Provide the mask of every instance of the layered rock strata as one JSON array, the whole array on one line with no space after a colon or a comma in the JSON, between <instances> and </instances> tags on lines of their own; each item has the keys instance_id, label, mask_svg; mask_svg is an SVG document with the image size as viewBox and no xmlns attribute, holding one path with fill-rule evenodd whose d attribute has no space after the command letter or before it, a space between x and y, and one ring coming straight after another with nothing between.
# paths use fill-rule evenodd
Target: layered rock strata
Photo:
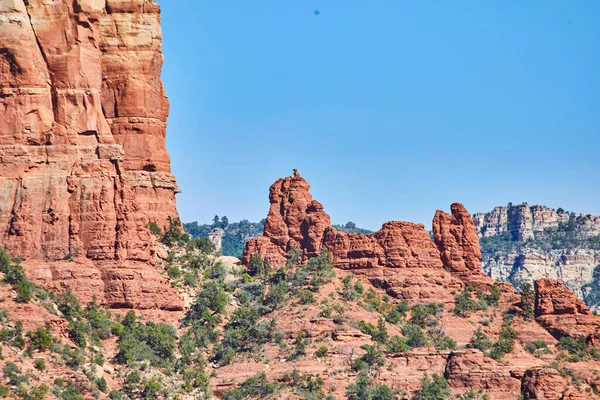
<instances>
[{"instance_id":1,"label":"layered rock strata","mask_svg":"<svg viewBox=\"0 0 600 400\"><path fill-rule=\"evenodd\" d=\"M118 307L136 304L142 307L179 308L179 299L152 269L153 248L146 224L152 220L163 226L168 216L176 217L175 194L177 190L165 144L166 120L169 106L160 78L162 62L159 6L151 0L117 0L75 1L7 0L0 3L0 105L3 111L0 117L0 244L13 255L24 259L26 269L37 276L46 276L40 283L54 285L58 281L77 292L87 282L104 294L99 300ZM147 303L140 286L163 293L163 301ZM76 263L53 267L44 262L78 257L85 257ZM74 276L93 275L81 281ZM128 299L117 292L129 292Z\"/></svg>"},{"instance_id":2,"label":"layered rock strata","mask_svg":"<svg viewBox=\"0 0 600 400\"><path fill-rule=\"evenodd\" d=\"M600 336L600 316L594 315L583 301L579 300L570 290L566 289L561 281L549 279L542 279L535 282L535 290L536 294L535 307L535 314L537 322L550 332L554 337L559 338L566 336L574 338L584 337L591 344L595 346L600 346L598 339Z\"/></svg>"},{"instance_id":3,"label":"layered rock strata","mask_svg":"<svg viewBox=\"0 0 600 400\"><path fill-rule=\"evenodd\" d=\"M586 300L591 308L595 310L600 306L591 286L599 284L594 273L596 268L600 268L600 251L597 246L600 230L600 217L586 214L567 213L560 209L557 211L549 207L537 205L530 206L525 203L520 205L494 208L490 213L478 213L473 216L478 235L483 238L482 245L482 262L484 272L495 280L511 282L518 286L522 282L532 283L537 279L547 278L560 280L580 298ZM495 235L503 235L496 241Z\"/></svg>"}]
</instances>

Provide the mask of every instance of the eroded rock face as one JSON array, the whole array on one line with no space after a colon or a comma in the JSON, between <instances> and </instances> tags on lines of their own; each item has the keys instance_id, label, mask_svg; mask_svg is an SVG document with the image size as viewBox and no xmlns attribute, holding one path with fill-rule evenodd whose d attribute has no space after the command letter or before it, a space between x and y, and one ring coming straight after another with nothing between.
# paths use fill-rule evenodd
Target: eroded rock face
<instances>
[{"instance_id":1,"label":"eroded rock face","mask_svg":"<svg viewBox=\"0 0 600 400\"><path fill-rule=\"evenodd\" d=\"M467 282L490 284L492 283L491 279L481 272L481 266L480 262L481 254L479 240L477 234L475 225L470 215L463 205L459 203L453 203L451 206L451 215L440 210L436 211L433 221L433 232L435 242L440 252L442 262L444 266Z\"/></svg>"},{"instance_id":2,"label":"eroded rock face","mask_svg":"<svg viewBox=\"0 0 600 400\"><path fill-rule=\"evenodd\" d=\"M541 205L536 205L530 206L526 203L521 204L495 207L490 213L478 213L473 216L479 236L484 237L499 235L508 232L517 240L525 240L534 237L533 232L555 227L569 220L569 214L562 212L559 213L554 209ZM597 228L589 227L593 230L600 234L600 224Z\"/></svg>"},{"instance_id":3,"label":"eroded rock face","mask_svg":"<svg viewBox=\"0 0 600 400\"><path fill-rule=\"evenodd\" d=\"M522 380L522 393L525 399L563 399L563 393L567 387L567 381L561 376L557 370L550 368L540 368L526 371Z\"/></svg>"},{"instance_id":4,"label":"eroded rock face","mask_svg":"<svg viewBox=\"0 0 600 400\"><path fill-rule=\"evenodd\" d=\"M509 368L502 365L490 358L484 356L481 351L473 349L466 349L468 350L456 351L450 354L446 366L445 375L451 387L455 389L464 389L482 390L488 393L493 392L506 394L506 398L517 398L520 392L521 381L512 376Z\"/></svg>"},{"instance_id":5,"label":"eroded rock face","mask_svg":"<svg viewBox=\"0 0 600 400\"><path fill-rule=\"evenodd\" d=\"M0 105L3 111L0 117L0 244L13 255L25 259L29 270L49 268L42 260L58 260L79 254L95 262L101 276L111 275L110 281L127 280L133 270L145 275L153 254L147 223L151 220L163 226L168 216L177 217L175 204L176 182L170 171L170 161L165 146L166 120L169 106L160 78L162 62L159 8L153 1L141 0L49 1L33 0L7 0L0 3ZM141 289L131 289L128 300L108 295L106 301L117 306L139 303L134 297L141 294ZM170 288L160 281L151 279L147 283L158 291L163 290L169 298ZM175 307L178 300L175 295L165 308Z\"/></svg>"},{"instance_id":6,"label":"eroded rock face","mask_svg":"<svg viewBox=\"0 0 600 400\"><path fill-rule=\"evenodd\" d=\"M309 185L302 177L288 177L277 180L270 188L269 200L271 205L266 221L263 236L249 240L246 244L242 261L247 266L252 255L257 254L270 262L272 267L277 268L285 263L285 254L293 247L300 249L305 259L318 254L322 249L332 254L336 267L353 271L386 289L393 296L410 300L449 302L453 298L444 288L460 289L464 282L492 282L489 278L480 272L478 239L471 216L460 203L452 204L452 216L438 211L433 225L438 229L438 238L433 242L423 224L395 221L385 223L380 230L370 235L338 231L331 226L330 219L320 203L312 199ZM462 280L458 280L444 270L444 264Z\"/></svg>"},{"instance_id":7,"label":"eroded rock face","mask_svg":"<svg viewBox=\"0 0 600 400\"><path fill-rule=\"evenodd\" d=\"M535 289L536 295L535 310L536 320L556 338L567 336L577 338L584 336L593 345L597 345L597 338L600 332L600 317L593 314L583 301L578 299L570 290L566 289L561 281L549 279L542 279L535 282Z\"/></svg>"},{"instance_id":8,"label":"eroded rock face","mask_svg":"<svg viewBox=\"0 0 600 400\"><path fill-rule=\"evenodd\" d=\"M406 222L389 222L383 225L381 230L371 235L343 232L334 229L331 225L330 218L319 202L313 200L309 191L310 185L302 177L288 177L279 179L271 186L269 198L271 206L266 220L263 237L248 240L244 252L243 261L246 265L253 254L257 253L270 261L273 266L278 266L285 262L285 253L294 246L301 249L305 258L317 255L322 249L332 254L337 267L344 269L386 268L441 268L442 264L438 252L423 225Z\"/></svg>"}]
</instances>

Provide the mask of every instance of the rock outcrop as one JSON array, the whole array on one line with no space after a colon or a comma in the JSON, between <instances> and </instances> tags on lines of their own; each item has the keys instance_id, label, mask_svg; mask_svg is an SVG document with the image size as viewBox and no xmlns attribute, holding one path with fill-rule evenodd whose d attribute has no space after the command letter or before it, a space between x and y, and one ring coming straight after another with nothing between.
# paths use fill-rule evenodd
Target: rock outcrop
<instances>
[{"instance_id":1,"label":"rock outcrop","mask_svg":"<svg viewBox=\"0 0 600 400\"><path fill-rule=\"evenodd\" d=\"M453 203L451 206L451 215L440 210L436 211L433 221L433 233L435 242L440 252L441 258L444 266L467 282L474 282L490 284L492 283L491 279L481 272L481 266L480 262L481 256L480 246L475 225L470 215L463 205L459 203Z\"/></svg>"},{"instance_id":2,"label":"rock outcrop","mask_svg":"<svg viewBox=\"0 0 600 400\"><path fill-rule=\"evenodd\" d=\"M411 298L415 295L421 300L426 299L444 301L448 296L445 291L431 290L431 286L461 287L461 282L444 273L444 265L466 282L492 282L487 276L480 272L478 239L472 219L464 207L459 202L452 205L452 216L439 211L434 220L434 229L437 233L435 244L431 239L423 224L397 221L385 223L380 230L372 234L341 232L331 226L330 218L320 203L311 197L309 184L301 177L280 178L271 186L269 194L270 207L262 237L250 239L246 244L242 261L247 266L253 254L258 254L275 268L285 263L285 254L293 247L300 249L305 259L315 255L324 250L332 254L336 267L353 271L379 283L393 295ZM403 269L402 275L395 273L396 269Z\"/></svg>"},{"instance_id":3,"label":"rock outcrop","mask_svg":"<svg viewBox=\"0 0 600 400\"><path fill-rule=\"evenodd\" d=\"M525 399L562 399L567 386L567 381L559 373L556 369L548 368L540 368L526 371L522 381L521 391Z\"/></svg>"},{"instance_id":4,"label":"rock outcrop","mask_svg":"<svg viewBox=\"0 0 600 400\"><path fill-rule=\"evenodd\" d=\"M507 394L509 399L512 394L519 392L521 384L520 380L511 375L509 368L503 366L494 360L485 356L481 351L474 349L466 349L468 350L456 351L449 355L445 371L445 376L452 388L466 390L471 389L476 391L481 389L487 393L495 392Z\"/></svg>"},{"instance_id":5,"label":"rock outcrop","mask_svg":"<svg viewBox=\"0 0 600 400\"><path fill-rule=\"evenodd\" d=\"M564 288L563 283L560 281L549 279L542 279L535 282L535 312L536 320L556 338L560 338L566 336L574 338L585 337L590 344L597 345L597 338L600 337L600 316L594 315L582 300L578 299L570 290Z\"/></svg>"},{"instance_id":6,"label":"rock outcrop","mask_svg":"<svg viewBox=\"0 0 600 400\"><path fill-rule=\"evenodd\" d=\"M566 213L561 208L557 211L545 206L521 204L517 206L497 207L488 213L480 213L473 216L478 234L481 238L483 271L494 279L512 283L517 286L523 282L533 283L534 280L544 278L559 279L580 298L585 300L592 309L596 310L600 305L600 295L593 293L599 282L594 273L596 268L600 268L600 251L597 246L600 241L600 217L584 214Z\"/></svg>"},{"instance_id":7,"label":"rock outcrop","mask_svg":"<svg viewBox=\"0 0 600 400\"><path fill-rule=\"evenodd\" d=\"M170 162L165 145L166 120L169 106L160 78L162 62L159 5L147 0L54 1L28 0L7 0L0 3L0 105L3 111L0 117L0 245L16 256L21 257L28 272L45 277L39 283L51 286L56 284L82 292L86 281L106 294L103 301L117 307L137 305L141 307L175 309L180 308L179 299L152 268L153 251L147 223L153 220L163 227L168 217L178 217L175 205L176 182L170 171ZM163 293L161 302L147 301L141 294L146 290ZM44 262L78 257L84 256L81 262L51 265Z\"/></svg>"}]
</instances>

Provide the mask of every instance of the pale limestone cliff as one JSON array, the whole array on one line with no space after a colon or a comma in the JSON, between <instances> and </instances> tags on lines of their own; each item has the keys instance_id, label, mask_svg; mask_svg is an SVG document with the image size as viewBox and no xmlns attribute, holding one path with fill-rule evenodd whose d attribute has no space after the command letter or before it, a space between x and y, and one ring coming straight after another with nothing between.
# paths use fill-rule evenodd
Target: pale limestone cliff
<instances>
[{"instance_id":1,"label":"pale limestone cliff","mask_svg":"<svg viewBox=\"0 0 600 400\"><path fill-rule=\"evenodd\" d=\"M600 217L590 215L567 213L559 209L560 212L544 206L530 206L525 203L520 205L496 207L491 212L475 214L473 218L481 240L483 270L494 279L513 283L517 285L523 282L532 283L535 279L548 278L562 280L567 288L571 289L580 298L590 298L591 285L599 275L594 273L595 268L600 265ZM596 300L590 300L589 306L596 310L600 305Z\"/></svg>"}]
</instances>

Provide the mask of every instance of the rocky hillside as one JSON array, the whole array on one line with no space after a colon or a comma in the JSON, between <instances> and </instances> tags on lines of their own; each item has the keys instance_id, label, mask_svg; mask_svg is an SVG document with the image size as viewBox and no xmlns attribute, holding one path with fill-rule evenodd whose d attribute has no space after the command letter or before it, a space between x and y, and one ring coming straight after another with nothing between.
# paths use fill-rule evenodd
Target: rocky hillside
<instances>
[{"instance_id":1,"label":"rocky hillside","mask_svg":"<svg viewBox=\"0 0 600 400\"><path fill-rule=\"evenodd\" d=\"M270 207L261 236L246 241L241 263L233 257L217 257L208 238L194 239L182 232L175 205L176 186L165 148L165 127L168 105L160 79L162 59L158 4L151 0L0 0L0 153L0 365L0 397L26 399L256 399L260 398L381 400L404 399L600 399L600 318L558 280L542 279L516 293L511 284L497 283L482 271L478 226L461 203L451 204L450 213L438 210L433 218L433 239L421 223L387 221L377 233L333 226L322 204L311 197L309 183L299 176L278 179L269 190ZM598 234L565 235L562 229L544 226L549 242L594 243ZM516 243L531 239L526 216L502 227ZM569 217L560 224L595 226L584 217Z\"/></svg>"},{"instance_id":2,"label":"rocky hillside","mask_svg":"<svg viewBox=\"0 0 600 400\"><path fill-rule=\"evenodd\" d=\"M422 225L405 222L389 222L373 234L344 233L332 227L322 205L310 196L308 183L300 177L287 177L275 182L269 192L270 207L263 236L247 242L243 259L249 274L272 276L262 281L268 286L266 298L276 289L289 294L287 305L275 312L278 324L301 350L288 355L281 348L265 351L258 361L235 361L217 373L217 391L227 382L237 382L239 394L248 393L249 385L260 377L265 382L273 382L273 391L289 382L290 375L309 373L322 375L324 388L335 396L357 399L386 398L442 399L447 398L531 399L536 398L599 398L595 382L600 377L596 372L584 379L589 387L576 385L584 380L577 364L596 371L600 354L597 349L600 319L558 281L550 279L535 281L535 291L525 285L519 296L510 285L497 284L481 272L479 243L475 222L459 202L452 205L450 214L437 210L433 222L433 242ZM314 260L330 253L336 277L325 279L310 276L311 267L324 265ZM301 275L307 284L318 278L320 288L298 293L290 287L301 264L310 268ZM576 341L587 355L578 356L571 346ZM329 308L343 315L331 316L333 324L329 325ZM287 277L284 289L277 286L283 276ZM314 353L305 350L313 342ZM320 305L313 310L309 305Z\"/></svg>"},{"instance_id":3,"label":"rocky hillside","mask_svg":"<svg viewBox=\"0 0 600 400\"><path fill-rule=\"evenodd\" d=\"M546 278L560 279L592 308L597 309L600 305L600 217L582 214L568 213L561 209L556 210L543 206L530 206L526 204L495 207L491 212L477 214L473 216L481 242L483 270L495 280L510 282L517 286L524 281L532 283L535 279Z\"/></svg>"}]
</instances>

